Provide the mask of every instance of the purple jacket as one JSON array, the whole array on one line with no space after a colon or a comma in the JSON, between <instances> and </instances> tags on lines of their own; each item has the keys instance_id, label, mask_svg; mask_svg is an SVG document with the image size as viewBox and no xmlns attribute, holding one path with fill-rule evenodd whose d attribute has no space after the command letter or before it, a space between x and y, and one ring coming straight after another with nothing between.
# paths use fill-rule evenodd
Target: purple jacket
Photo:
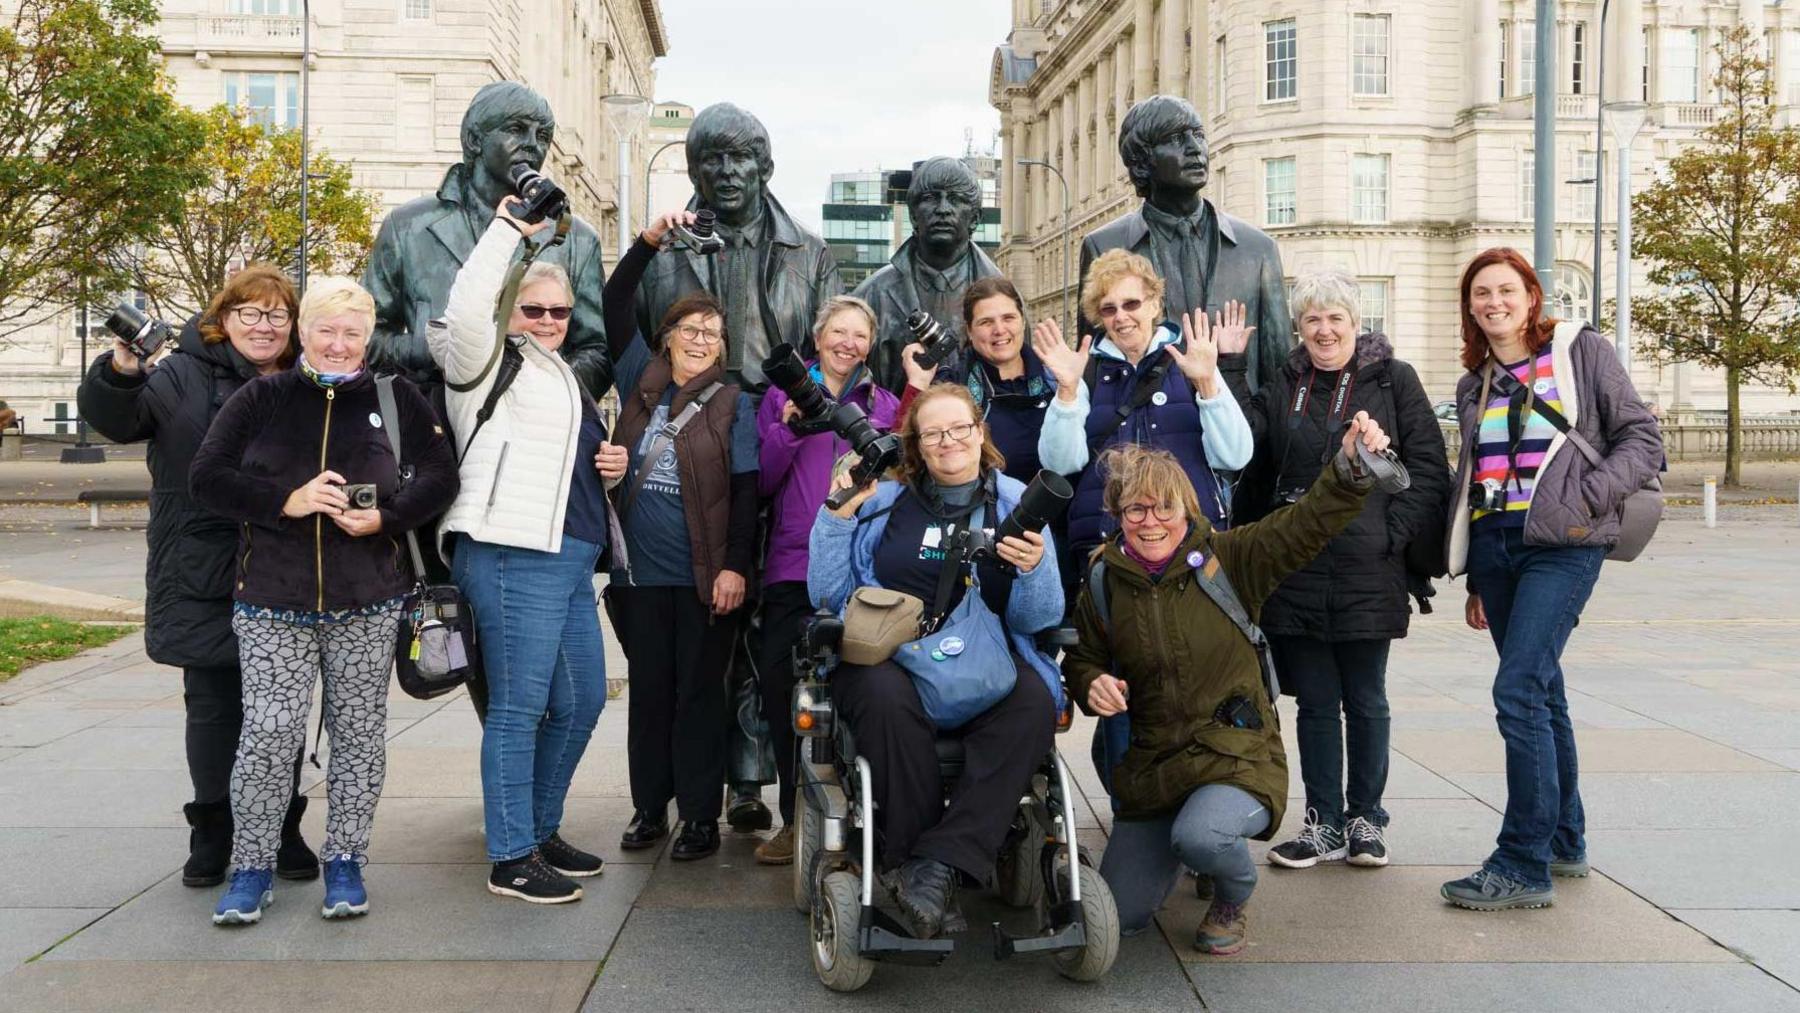
<instances>
[{"instance_id":1,"label":"purple jacket","mask_svg":"<svg viewBox=\"0 0 1800 1013\"><path fill-rule=\"evenodd\" d=\"M847 441L830 431L799 437L780 419L789 399L780 389L771 387L764 397L758 413L758 430L761 442L759 483L761 496L772 499L770 531L764 571L765 585L786 581L807 581L808 545L814 521L828 493L834 461L851 449ZM875 387L865 370L852 386L846 399L864 410L876 428L886 432L895 426L899 399L887 390Z\"/></svg>"}]
</instances>

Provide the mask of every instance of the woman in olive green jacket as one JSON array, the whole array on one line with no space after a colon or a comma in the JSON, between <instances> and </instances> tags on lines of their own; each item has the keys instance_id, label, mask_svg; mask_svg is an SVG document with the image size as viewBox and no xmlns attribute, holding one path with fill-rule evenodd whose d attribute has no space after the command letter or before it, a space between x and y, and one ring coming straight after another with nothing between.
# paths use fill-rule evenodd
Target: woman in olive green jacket
<instances>
[{"instance_id":1,"label":"woman in olive green jacket","mask_svg":"<svg viewBox=\"0 0 1800 1013\"><path fill-rule=\"evenodd\" d=\"M1082 591L1075 614L1081 641L1064 656L1063 671L1072 696L1087 713L1102 716L1130 714L1130 745L1111 782L1119 811L1100 871L1114 894L1124 931L1142 930L1173 887L1182 866L1214 880L1213 901L1196 935L1196 948L1222 956L1239 952L1246 936L1244 908L1257 879L1245 839L1270 837L1281 822L1287 795L1287 764L1275 712L1254 647L1200 583L1227 583L1252 620L1283 579L1309 562L1359 514L1372 481L1360 473L1354 449L1359 438L1371 451L1385 450L1389 438L1361 411L1345 432L1341 451L1301 500L1245 527L1215 533L1199 509L1195 492L1176 460L1165 452L1128 445L1107 452L1104 504L1122 526L1099 550L1107 615L1103 619L1091 586Z\"/></svg>"}]
</instances>

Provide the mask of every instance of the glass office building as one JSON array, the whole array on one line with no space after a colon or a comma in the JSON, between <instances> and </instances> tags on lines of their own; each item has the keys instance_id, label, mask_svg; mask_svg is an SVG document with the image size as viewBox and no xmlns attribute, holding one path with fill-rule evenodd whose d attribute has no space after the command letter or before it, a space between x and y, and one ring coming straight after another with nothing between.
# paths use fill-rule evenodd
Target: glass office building
<instances>
[{"instance_id":1,"label":"glass office building","mask_svg":"<svg viewBox=\"0 0 1800 1013\"><path fill-rule=\"evenodd\" d=\"M823 235L837 260L846 291L852 290L890 260L897 249L913 234L905 198L913 169L834 173L822 214ZM1001 242L999 175L999 159L988 156L967 156L964 160L976 173L982 185L982 212L973 238L991 256Z\"/></svg>"}]
</instances>

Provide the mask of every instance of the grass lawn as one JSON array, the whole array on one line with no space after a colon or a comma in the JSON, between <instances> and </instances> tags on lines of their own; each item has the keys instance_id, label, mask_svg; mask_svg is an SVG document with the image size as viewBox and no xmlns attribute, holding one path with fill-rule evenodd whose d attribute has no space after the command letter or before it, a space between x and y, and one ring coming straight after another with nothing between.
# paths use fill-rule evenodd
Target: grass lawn
<instances>
[{"instance_id":1,"label":"grass lawn","mask_svg":"<svg viewBox=\"0 0 1800 1013\"><path fill-rule=\"evenodd\" d=\"M65 658L91 648L112 642L136 630L136 625L88 625L40 616L21 618L0 618L0 682L4 682L25 668L41 663Z\"/></svg>"}]
</instances>

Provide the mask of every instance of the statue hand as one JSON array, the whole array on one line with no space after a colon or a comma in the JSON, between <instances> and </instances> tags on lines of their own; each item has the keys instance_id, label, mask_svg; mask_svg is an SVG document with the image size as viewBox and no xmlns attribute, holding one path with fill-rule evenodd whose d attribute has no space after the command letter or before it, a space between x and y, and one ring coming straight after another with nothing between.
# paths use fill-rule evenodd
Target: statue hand
<instances>
[{"instance_id":1,"label":"statue hand","mask_svg":"<svg viewBox=\"0 0 1800 1013\"><path fill-rule=\"evenodd\" d=\"M528 238L533 236L554 224L552 219L546 218L534 224L524 222L511 212L509 205L515 198L510 195L501 199L495 206L495 217L509 221L520 233L524 237Z\"/></svg>"}]
</instances>

